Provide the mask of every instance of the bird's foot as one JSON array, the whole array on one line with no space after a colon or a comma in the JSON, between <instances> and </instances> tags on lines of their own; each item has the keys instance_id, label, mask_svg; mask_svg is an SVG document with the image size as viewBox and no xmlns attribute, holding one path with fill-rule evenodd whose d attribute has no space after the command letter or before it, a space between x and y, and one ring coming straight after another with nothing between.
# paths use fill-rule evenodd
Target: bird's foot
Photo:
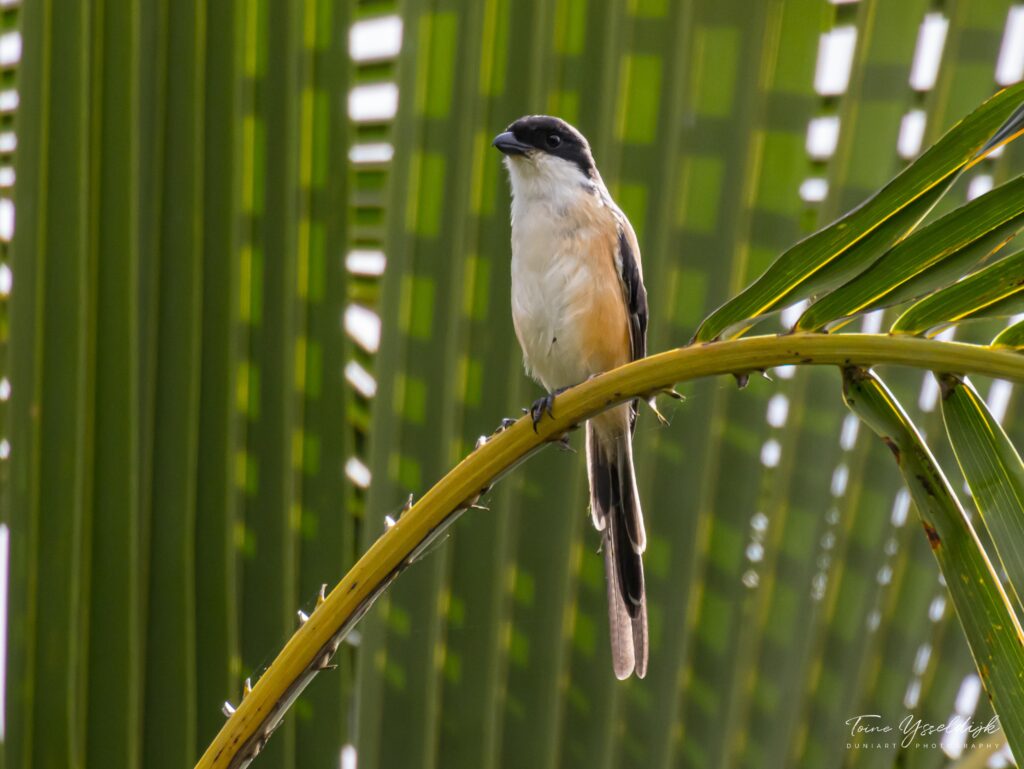
<instances>
[{"instance_id":1,"label":"bird's foot","mask_svg":"<svg viewBox=\"0 0 1024 769\"><path fill-rule=\"evenodd\" d=\"M537 426L546 411L549 416L553 417L553 411L554 393L549 393L533 402L528 412L531 417L534 431L537 432Z\"/></svg>"},{"instance_id":2,"label":"bird's foot","mask_svg":"<svg viewBox=\"0 0 1024 769\"><path fill-rule=\"evenodd\" d=\"M554 419L553 408L555 397L569 388L567 387L562 387L534 401L528 412L531 416L533 424L534 431L537 432L537 426L545 412Z\"/></svg>"}]
</instances>

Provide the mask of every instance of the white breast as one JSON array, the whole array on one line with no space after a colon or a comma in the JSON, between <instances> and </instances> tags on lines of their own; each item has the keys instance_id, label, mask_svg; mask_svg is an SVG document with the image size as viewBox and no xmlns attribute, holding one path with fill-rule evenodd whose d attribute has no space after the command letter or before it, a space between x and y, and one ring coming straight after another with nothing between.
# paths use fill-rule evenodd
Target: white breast
<instances>
[{"instance_id":1,"label":"white breast","mask_svg":"<svg viewBox=\"0 0 1024 769\"><path fill-rule=\"evenodd\" d=\"M585 251L594 238L594 226L609 213L597 211L603 206L593 190L582 186L577 177L553 184L550 178L536 185L533 179L518 179L513 167L511 295L513 317L528 373L550 391L584 381L590 374L580 356L580 338L592 288L592 260Z\"/></svg>"}]
</instances>

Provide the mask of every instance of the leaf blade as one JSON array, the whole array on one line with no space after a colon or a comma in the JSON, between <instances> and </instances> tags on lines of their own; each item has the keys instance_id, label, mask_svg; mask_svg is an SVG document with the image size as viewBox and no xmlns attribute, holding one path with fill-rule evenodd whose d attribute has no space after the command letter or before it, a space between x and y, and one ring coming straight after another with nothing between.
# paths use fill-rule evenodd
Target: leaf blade
<instances>
[{"instance_id":1,"label":"leaf blade","mask_svg":"<svg viewBox=\"0 0 1024 769\"><path fill-rule=\"evenodd\" d=\"M1002 330L992 341L991 346L995 348L1008 348L1017 350L1024 349L1024 321L1019 321Z\"/></svg>"},{"instance_id":2,"label":"leaf blade","mask_svg":"<svg viewBox=\"0 0 1024 769\"><path fill-rule=\"evenodd\" d=\"M1024 175L1007 183L955 210L901 241L852 280L811 305L796 324L796 330L820 330L833 321L894 304L925 292L930 288L953 280L1000 249L1024 227Z\"/></svg>"},{"instance_id":3,"label":"leaf blade","mask_svg":"<svg viewBox=\"0 0 1024 769\"><path fill-rule=\"evenodd\" d=\"M1016 585L1024 585L1024 463L1010 440L974 388L966 381L947 375L941 379L943 388L942 413L949 439L978 509L983 523L989 530L1000 561L1009 578L1011 593L1019 612L1022 607Z\"/></svg>"},{"instance_id":4,"label":"leaf blade","mask_svg":"<svg viewBox=\"0 0 1024 769\"><path fill-rule=\"evenodd\" d=\"M939 326L950 325L968 319L1012 314L1024 304L1024 250L1011 255L974 273L966 278L919 301L906 310L891 326L891 333L923 334Z\"/></svg>"},{"instance_id":5,"label":"leaf blade","mask_svg":"<svg viewBox=\"0 0 1024 769\"><path fill-rule=\"evenodd\" d=\"M1020 751L1024 744L1024 634L991 564L984 552L971 524L940 468L915 427L880 379L864 369L846 368L843 379L843 395L848 407L882 438L893 452L915 504L955 606L982 680L997 712L1011 746Z\"/></svg>"},{"instance_id":6,"label":"leaf blade","mask_svg":"<svg viewBox=\"0 0 1024 769\"><path fill-rule=\"evenodd\" d=\"M735 326L780 306L797 301L809 295L808 285L818 273L841 258L855 245L884 223L938 186L950 180L992 148L986 146L997 138L1004 142L1016 137L1016 133L1003 134L1022 120L1020 104L1024 83L999 92L962 120L924 154L899 174L878 193L832 224L800 242L783 254L752 284L705 319L696 333L695 341L706 342L718 338Z\"/></svg>"}]
</instances>

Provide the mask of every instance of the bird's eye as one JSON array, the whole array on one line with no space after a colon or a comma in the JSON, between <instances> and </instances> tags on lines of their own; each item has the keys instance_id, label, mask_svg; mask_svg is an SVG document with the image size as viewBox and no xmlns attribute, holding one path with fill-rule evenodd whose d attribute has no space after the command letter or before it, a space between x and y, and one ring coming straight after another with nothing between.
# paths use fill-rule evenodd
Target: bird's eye
<instances>
[{"instance_id":1,"label":"bird's eye","mask_svg":"<svg viewBox=\"0 0 1024 769\"><path fill-rule=\"evenodd\" d=\"M562 138L557 134L553 133L548 135L546 139L546 143L548 147L553 149L558 147L562 142Z\"/></svg>"}]
</instances>

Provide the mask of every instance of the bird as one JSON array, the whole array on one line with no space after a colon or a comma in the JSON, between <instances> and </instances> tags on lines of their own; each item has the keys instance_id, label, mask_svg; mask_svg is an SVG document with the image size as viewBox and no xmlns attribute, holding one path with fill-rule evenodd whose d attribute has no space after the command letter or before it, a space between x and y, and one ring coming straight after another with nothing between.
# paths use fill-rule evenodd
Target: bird
<instances>
[{"instance_id":1,"label":"bird","mask_svg":"<svg viewBox=\"0 0 1024 769\"><path fill-rule=\"evenodd\" d=\"M561 118L530 114L515 121L493 139L493 146L503 153L511 188L511 305L513 321L527 373L548 392L530 408L535 430L545 413L552 417L557 394L600 373L646 356L648 307L638 242L629 220L612 198L596 166L589 143L580 131ZM616 678L645 677L648 663L648 626L643 561L646 536L633 462L632 439L637 416L637 401L617 406L587 421L586 451L592 524L600 533L605 567L612 663Z\"/></svg>"}]
</instances>

